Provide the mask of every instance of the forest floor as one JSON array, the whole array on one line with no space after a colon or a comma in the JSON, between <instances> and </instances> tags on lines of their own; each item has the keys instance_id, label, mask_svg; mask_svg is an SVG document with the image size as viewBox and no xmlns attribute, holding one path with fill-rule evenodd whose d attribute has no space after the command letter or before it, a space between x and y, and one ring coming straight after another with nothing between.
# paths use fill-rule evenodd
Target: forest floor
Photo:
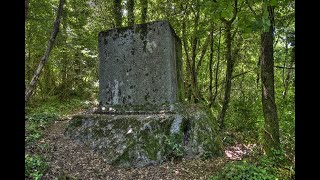
<instances>
[{"instance_id":1,"label":"forest floor","mask_svg":"<svg viewBox=\"0 0 320 180\"><path fill-rule=\"evenodd\" d=\"M205 160L197 159L184 159L177 161L173 161L165 162L157 166L151 166L139 168L124 168L114 167L107 164L102 156L82 144L78 144L65 136L64 135L64 131L70 120L71 117L57 120L45 130L43 138L38 141L38 143L45 145L40 152L32 152L34 153L39 153L47 159L49 167L42 179L63 179L83 179L87 180L92 179L155 179L159 180L163 179L207 179L223 168L225 164L231 161L240 160L244 154L245 155L252 150L252 146L247 146L240 144L233 146L225 147L225 153L223 156ZM32 149L27 150L32 151Z\"/></svg>"}]
</instances>

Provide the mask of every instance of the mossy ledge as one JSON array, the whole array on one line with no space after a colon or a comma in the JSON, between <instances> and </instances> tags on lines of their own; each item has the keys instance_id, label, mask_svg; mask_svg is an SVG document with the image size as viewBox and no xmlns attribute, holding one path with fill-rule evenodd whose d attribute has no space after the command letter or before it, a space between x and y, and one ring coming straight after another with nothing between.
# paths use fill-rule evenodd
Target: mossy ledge
<instances>
[{"instance_id":1,"label":"mossy ledge","mask_svg":"<svg viewBox=\"0 0 320 180\"><path fill-rule=\"evenodd\" d=\"M116 115L106 114L87 114L74 116L66 128L65 135L79 143L83 143L99 153L103 154L108 164L124 167L141 167L151 165L156 165L166 160L171 153L172 155L172 149L166 140L173 139L175 144L183 148L184 156L195 158L211 156L217 156L222 154L222 146L221 139L216 130L217 126L213 121L209 113L203 110L204 108L198 105L184 105L180 104L175 106L175 113L141 114L120 114Z\"/></svg>"}]
</instances>

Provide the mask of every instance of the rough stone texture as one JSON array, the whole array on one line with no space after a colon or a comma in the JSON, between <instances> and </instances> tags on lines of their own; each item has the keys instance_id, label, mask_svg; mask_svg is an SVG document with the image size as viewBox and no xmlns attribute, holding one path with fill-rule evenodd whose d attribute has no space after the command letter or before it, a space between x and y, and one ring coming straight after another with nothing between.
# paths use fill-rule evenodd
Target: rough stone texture
<instances>
[{"instance_id":1,"label":"rough stone texture","mask_svg":"<svg viewBox=\"0 0 320 180\"><path fill-rule=\"evenodd\" d=\"M99 49L100 71L99 77L100 83L100 100L101 104L106 106L111 105L128 105L135 106L171 104L183 100L183 91L181 41L167 21L157 21L154 22L127 27L108 30L99 33Z\"/></svg>"},{"instance_id":2,"label":"rough stone texture","mask_svg":"<svg viewBox=\"0 0 320 180\"><path fill-rule=\"evenodd\" d=\"M208 113L202 110L199 106L194 105L182 106L181 104L176 113L147 114L143 115L118 115L96 114L81 115L75 116L67 128L65 134L72 139L80 143L84 143L105 156L107 163L119 166L130 167L139 167L158 164L174 154L174 147L180 147L184 152L183 156L196 158L201 157L218 155L222 153L222 145L221 140L215 129L216 125L212 121Z\"/></svg>"}]
</instances>

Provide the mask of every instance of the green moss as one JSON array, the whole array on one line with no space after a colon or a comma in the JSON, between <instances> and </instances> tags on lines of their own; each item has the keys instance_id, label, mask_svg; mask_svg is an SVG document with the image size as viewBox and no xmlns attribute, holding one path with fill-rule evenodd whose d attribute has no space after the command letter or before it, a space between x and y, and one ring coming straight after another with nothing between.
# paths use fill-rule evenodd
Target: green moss
<instances>
[{"instance_id":1,"label":"green moss","mask_svg":"<svg viewBox=\"0 0 320 180\"><path fill-rule=\"evenodd\" d=\"M121 156L119 156L115 159L113 160L111 164L114 165L127 167L131 166L130 162L133 162L134 160L134 156L131 154L130 154L132 147L134 147L137 143L135 139L130 139L125 150L124 151Z\"/></svg>"},{"instance_id":2,"label":"green moss","mask_svg":"<svg viewBox=\"0 0 320 180\"><path fill-rule=\"evenodd\" d=\"M100 128L96 127L98 128L93 128L92 130L93 134L92 134L94 138L98 139L99 138L105 137L105 134L102 128Z\"/></svg>"},{"instance_id":3,"label":"green moss","mask_svg":"<svg viewBox=\"0 0 320 180\"><path fill-rule=\"evenodd\" d=\"M81 126L82 124L82 120L83 120L82 116L76 116L74 117L73 118L71 122L70 121L69 127L76 128Z\"/></svg>"},{"instance_id":4,"label":"green moss","mask_svg":"<svg viewBox=\"0 0 320 180\"><path fill-rule=\"evenodd\" d=\"M141 123L136 117L131 117L127 116L129 117L125 117L118 119L117 119L112 122L113 126L113 129L115 129L128 130L129 127L132 127L134 129L137 127L139 127Z\"/></svg>"},{"instance_id":5,"label":"green moss","mask_svg":"<svg viewBox=\"0 0 320 180\"><path fill-rule=\"evenodd\" d=\"M110 121L104 119L100 119L98 122L98 126L101 127L107 127L108 124L110 124Z\"/></svg>"},{"instance_id":6,"label":"green moss","mask_svg":"<svg viewBox=\"0 0 320 180\"><path fill-rule=\"evenodd\" d=\"M91 132L91 129L84 129L81 133L81 135L82 137L87 138L90 133L91 135L92 130Z\"/></svg>"},{"instance_id":7,"label":"green moss","mask_svg":"<svg viewBox=\"0 0 320 180\"><path fill-rule=\"evenodd\" d=\"M143 143L142 148L146 151L147 155L147 157L151 160L157 160L157 154L160 148L161 148L161 144L158 143L159 141L153 133L152 134L147 132L145 130L140 132L141 133L140 136L144 141L139 143Z\"/></svg>"}]
</instances>

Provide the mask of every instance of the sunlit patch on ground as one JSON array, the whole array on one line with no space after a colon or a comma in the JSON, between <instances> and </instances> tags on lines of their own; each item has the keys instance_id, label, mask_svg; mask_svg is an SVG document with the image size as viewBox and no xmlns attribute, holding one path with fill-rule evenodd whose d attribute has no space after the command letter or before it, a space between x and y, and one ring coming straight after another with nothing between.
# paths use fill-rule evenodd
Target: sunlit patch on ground
<instances>
[{"instance_id":1,"label":"sunlit patch on ground","mask_svg":"<svg viewBox=\"0 0 320 180\"><path fill-rule=\"evenodd\" d=\"M226 148L225 153L226 157L231 160L242 160L242 158L246 155L250 154L254 149L257 145L255 144L246 144L248 145L242 144L236 144L236 145Z\"/></svg>"}]
</instances>

